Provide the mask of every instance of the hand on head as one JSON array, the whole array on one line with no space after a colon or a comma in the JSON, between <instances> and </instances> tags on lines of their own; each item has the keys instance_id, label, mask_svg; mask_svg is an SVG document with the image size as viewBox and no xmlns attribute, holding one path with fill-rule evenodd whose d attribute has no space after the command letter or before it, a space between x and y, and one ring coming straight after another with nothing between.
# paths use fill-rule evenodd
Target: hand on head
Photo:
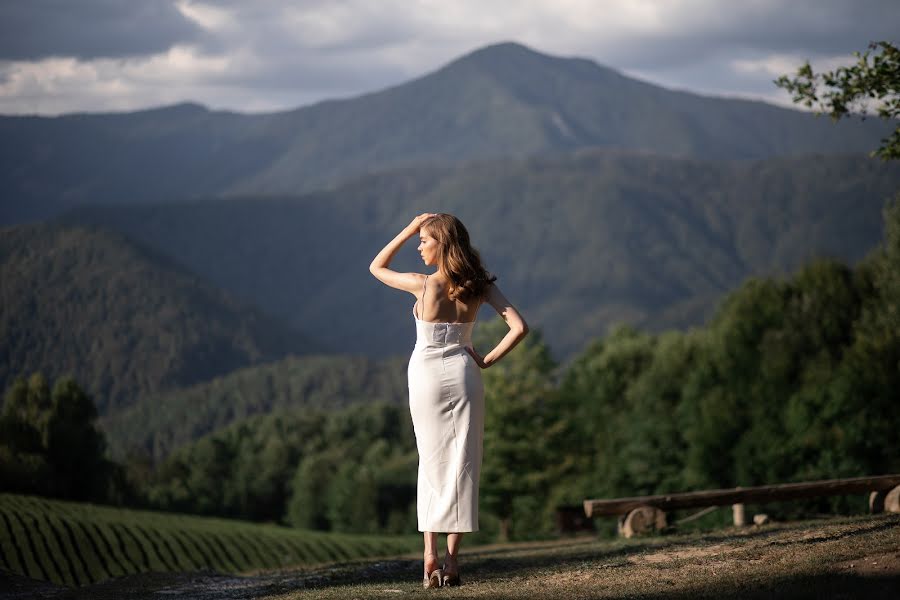
<instances>
[{"instance_id":1,"label":"hand on head","mask_svg":"<svg viewBox=\"0 0 900 600\"><path fill-rule=\"evenodd\" d=\"M432 217L437 215L439 213L423 213L413 218L411 222L407 227L407 229L416 231L420 228L422 223Z\"/></svg>"}]
</instances>

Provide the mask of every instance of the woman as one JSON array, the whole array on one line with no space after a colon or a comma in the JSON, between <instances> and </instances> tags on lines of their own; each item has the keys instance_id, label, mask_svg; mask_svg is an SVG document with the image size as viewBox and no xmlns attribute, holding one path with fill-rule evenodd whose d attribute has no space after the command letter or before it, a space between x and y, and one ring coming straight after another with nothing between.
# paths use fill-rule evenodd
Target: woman
<instances>
[{"instance_id":1,"label":"woman","mask_svg":"<svg viewBox=\"0 0 900 600\"><path fill-rule=\"evenodd\" d=\"M410 406L419 457L417 496L418 529L424 533L424 588L459 584L458 552L463 533L478 531L478 491L484 423L484 397L480 371L497 362L522 340L529 330L525 321L500 291L481 263L479 254L470 244L467 230L456 217L446 214L425 213L418 216L378 253L370 265L370 272L386 285L409 292L417 298L412 310L418 335L408 368ZM483 301L489 303L511 328L495 348L482 357L471 345L471 335L478 310ZM400 273L389 269L391 261L403 243L419 234L418 250L425 265L438 267L434 274ZM447 552L442 568L437 562L437 534L447 533Z\"/></svg>"}]
</instances>

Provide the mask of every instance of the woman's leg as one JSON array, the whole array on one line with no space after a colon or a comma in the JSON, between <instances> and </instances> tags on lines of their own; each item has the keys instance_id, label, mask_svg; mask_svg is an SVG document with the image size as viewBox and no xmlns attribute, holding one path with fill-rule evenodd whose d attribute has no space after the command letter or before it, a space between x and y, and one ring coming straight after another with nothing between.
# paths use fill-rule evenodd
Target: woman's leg
<instances>
[{"instance_id":1,"label":"woman's leg","mask_svg":"<svg viewBox=\"0 0 900 600\"><path fill-rule=\"evenodd\" d=\"M437 556L438 552L437 545L438 534L434 532L426 532L424 534L424 568L426 576L430 574L439 567Z\"/></svg>"},{"instance_id":2,"label":"woman's leg","mask_svg":"<svg viewBox=\"0 0 900 600\"><path fill-rule=\"evenodd\" d=\"M459 571L458 564L458 555L459 549L463 535L463 533L447 533L447 551L444 563L445 572L455 576Z\"/></svg>"}]
</instances>

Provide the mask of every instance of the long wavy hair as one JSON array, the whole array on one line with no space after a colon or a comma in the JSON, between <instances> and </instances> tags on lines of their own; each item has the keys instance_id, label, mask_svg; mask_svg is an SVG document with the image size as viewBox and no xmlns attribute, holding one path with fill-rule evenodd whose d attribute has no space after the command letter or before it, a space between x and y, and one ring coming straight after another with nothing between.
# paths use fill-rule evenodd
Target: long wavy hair
<instances>
[{"instance_id":1,"label":"long wavy hair","mask_svg":"<svg viewBox=\"0 0 900 600\"><path fill-rule=\"evenodd\" d=\"M468 232L460 220L453 215L440 213L424 221L420 227L437 240L438 246L437 266L450 280L448 295L451 300L483 299L487 292L487 287L498 278L488 273L484 267L479 253L471 244Z\"/></svg>"}]
</instances>

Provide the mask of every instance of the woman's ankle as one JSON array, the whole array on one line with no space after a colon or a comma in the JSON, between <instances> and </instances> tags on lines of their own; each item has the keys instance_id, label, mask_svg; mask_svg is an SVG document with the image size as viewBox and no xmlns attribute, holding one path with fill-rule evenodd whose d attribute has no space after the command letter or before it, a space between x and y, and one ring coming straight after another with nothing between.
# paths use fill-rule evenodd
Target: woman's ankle
<instances>
[{"instance_id":1,"label":"woman's ankle","mask_svg":"<svg viewBox=\"0 0 900 600\"><path fill-rule=\"evenodd\" d=\"M425 571L429 574L438 568L439 568L438 558L436 554L428 553L424 553L423 559Z\"/></svg>"},{"instance_id":2,"label":"woman's ankle","mask_svg":"<svg viewBox=\"0 0 900 600\"><path fill-rule=\"evenodd\" d=\"M458 571L458 555L452 555L448 553L445 556L444 562L443 564L445 569L449 571L454 573Z\"/></svg>"}]
</instances>

